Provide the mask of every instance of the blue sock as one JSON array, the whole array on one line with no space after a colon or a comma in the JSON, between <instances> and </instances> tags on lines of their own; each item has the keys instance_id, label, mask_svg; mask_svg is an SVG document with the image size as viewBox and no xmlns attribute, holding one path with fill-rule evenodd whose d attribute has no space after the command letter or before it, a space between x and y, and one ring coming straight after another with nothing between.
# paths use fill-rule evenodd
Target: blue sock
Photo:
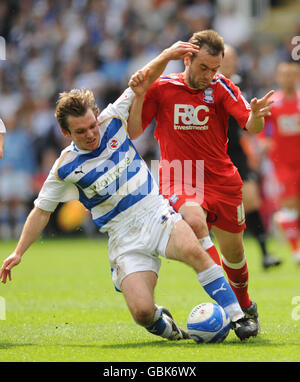
<instances>
[{"instance_id":1,"label":"blue sock","mask_svg":"<svg viewBox=\"0 0 300 382\"><path fill-rule=\"evenodd\" d=\"M208 295L218 303L225 311L228 315L231 321L235 321L244 316L244 314L232 289L227 281L224 276L222 269L219 265L215 264L207 269L201 272L197 275L198 280Z\"/></svg>"}]
</instances>

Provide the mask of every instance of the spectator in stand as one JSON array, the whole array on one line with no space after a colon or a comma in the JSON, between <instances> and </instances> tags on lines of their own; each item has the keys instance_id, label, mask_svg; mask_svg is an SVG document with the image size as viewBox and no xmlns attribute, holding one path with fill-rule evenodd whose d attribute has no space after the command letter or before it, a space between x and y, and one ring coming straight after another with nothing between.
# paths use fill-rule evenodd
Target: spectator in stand
<instances>
[{"instance_id":1,"label":"spectator in stand","mask_svg":"<svg viewBox=\"0 0 300 382\"><path fill-rule=\"evenodd\" d=\"M27 204L33 196L32 183L32 177L36 170L36 161L32 141L30 136L20 125L16 116L12 116L6 123L7 132L6 135L6 153L4 157L0 162L0 235L1 239L7 239L18 236L27 216Z\"/></svg>"}]
</instances>

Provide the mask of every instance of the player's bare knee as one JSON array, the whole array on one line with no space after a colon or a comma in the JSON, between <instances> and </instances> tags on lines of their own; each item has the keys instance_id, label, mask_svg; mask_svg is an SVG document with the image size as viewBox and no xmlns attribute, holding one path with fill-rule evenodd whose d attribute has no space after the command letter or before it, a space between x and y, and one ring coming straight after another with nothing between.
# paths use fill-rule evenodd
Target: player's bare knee
<instances>
[{"instance_id":1,"label":"player's bare knee","mask_svg":"<svg viewBox=\"0 0 300 382\"><path fill-rule=\"evenodd\" d=\"M229 261L235 263L242 261L245 255L244 252L244 247L242 243L231 243L233 244L229 248L222 251L222 255Z\"/></svg>"},{"instance_id":2,"label":"player's bare knee","mask_svg":"<svg viewBox=\"0 0 300 382\"><path fill-rule=\"evenodd\" d=\"M208 231L206 222L199 216L198 215L194 215L188 214L190 215L184 216L184 219L189 225L192 229L198 238L203 237L207 231Z\"/></svg>"}]
</instances>

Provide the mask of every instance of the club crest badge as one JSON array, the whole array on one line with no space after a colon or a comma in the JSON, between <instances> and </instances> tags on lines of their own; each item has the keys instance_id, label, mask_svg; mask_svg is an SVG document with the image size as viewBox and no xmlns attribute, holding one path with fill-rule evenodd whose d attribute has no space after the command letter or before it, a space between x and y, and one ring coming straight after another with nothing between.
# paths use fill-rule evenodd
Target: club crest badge
<instances>
[{"instance_id":1,"label":"club crest badge","mask_svg":"<svg viewBox=\"0 0 300 382\"><path fill-rule=\"evenodd\" d=\"M212 88L208 88L204 90L204 101L208 103L212 103L214 102L213 97L213 90Z\"/></svg>"},{"instance_id":2,"label":"club crest badge","mask_svg":"<svg viewBox=\"0 0 300 382\"><path fill-rule=\"evenodd\" d=\"M118 139L115 137L111 138L108 142L107 147L112 150L116 150L120 147L120 143Z\"/></svg>"}]
</instances>

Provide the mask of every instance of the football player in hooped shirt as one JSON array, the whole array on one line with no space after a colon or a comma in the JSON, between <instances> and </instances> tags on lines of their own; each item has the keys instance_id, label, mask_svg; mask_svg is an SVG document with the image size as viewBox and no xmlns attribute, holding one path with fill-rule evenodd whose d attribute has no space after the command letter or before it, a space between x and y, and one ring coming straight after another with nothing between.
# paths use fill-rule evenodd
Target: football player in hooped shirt
<instances>
[{"instance_id":1,"label":"football player in hooped shirt","mask_svg":"<svg viewBox=\"0 0 300 382\"><path fill-rule=\"evenodd\" d=\"M222 256L222 264L241 306L246 314L258 322L257 306L250 298L248 292L248 271L243 242L243 232L245 228L245 217L241 193L242 182L238 172L227 154L227 134L229 114L233 115L240 125L251 133L258 133L263 129L265 116L270 114L272 90L261 99L252 99L250 105L243 97L239 88L221 74L217 74L224 54L224 39L213 30L205 30L194 34L188 41L199 47L199 52L184 58L185 72L161 76L155 81L146 94L142 107L135 102L131 111L134 116L130 121L128 128L130 138L135 139L141 135L154 118L156 121L155 136L160 145L161 157L159 173L160 191L191 226L203 247L211 256L217 264L221 263L218 253L209 236L210 227L219 244ZM162 74L168 62L161 66ZM192 171L188 165L192 160ZM143 112L139 115L139 107Z\"/></svg>"}]
</instances>

